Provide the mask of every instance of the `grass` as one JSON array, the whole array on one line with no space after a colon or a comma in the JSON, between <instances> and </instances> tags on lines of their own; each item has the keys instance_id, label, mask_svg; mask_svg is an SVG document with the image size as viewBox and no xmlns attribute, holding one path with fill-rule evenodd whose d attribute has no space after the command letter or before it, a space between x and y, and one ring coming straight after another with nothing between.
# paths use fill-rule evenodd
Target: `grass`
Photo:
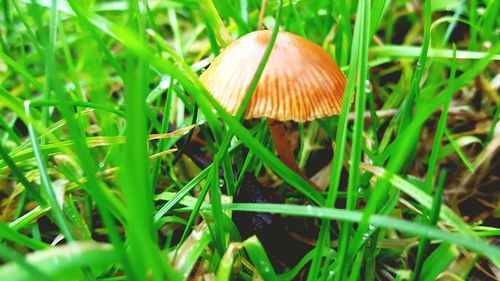
<instances>
[{"instance_id":1,"label":"grass","mask_svg":"<svg viewBox=\"0 0 500 281\"><path fill-rule=\"evenodd\" d=\"M188 279L237 280L498 280L500 261L498 218L498 156L500 152L498 74L500 55L498 8L500 1L413 1L393 0L325 1L265 1L246 0L92 1L57 0L21 1L0 0L0 280L184 280ZM328 186L326 192L319 192L275 157L266 122L241 118L268 58L266 53L237 116L229 115L208 93L197 77L210 60L234 40L258 28L261 9L266 28L297 33L320 45L335 59L348 78L341 115L303 124L286 123L303 170ZM255 192L254 176L274 187L271 192L283 199L257 203L250 194ZM251 234L240 218L251 214L274 221ZM189 157L194 144L200 150L208 165L199 168Z\"/></svg>"}]
</instances>

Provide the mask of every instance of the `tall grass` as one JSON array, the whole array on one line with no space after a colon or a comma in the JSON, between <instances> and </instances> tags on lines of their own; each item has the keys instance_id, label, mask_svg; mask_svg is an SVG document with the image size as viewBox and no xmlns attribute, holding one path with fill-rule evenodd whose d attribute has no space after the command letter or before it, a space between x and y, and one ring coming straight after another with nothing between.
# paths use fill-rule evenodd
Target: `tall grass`
<instances>
[{"instance_id":1,"label":"tall grass","mask_svg":"<svg viewBox=\"0 0 500 281\"><path fill-rule=\"evenodd\" d=\"M248 0L90 1L22 1L0 0L0 280L185 280L191 278L228 280L414 280L499 278L500 248L494 244L500 233L494 224L499 194L489 186L498 184L496 173L500 143L498 93L499 28L498 1L389 1L385 0L333 1L265 1ZM279 29L294 32L321 45L337 62L348 78L341 115L304 124L288 124L291 135L299 144L300 163L307 173L323 169L318 180L329 183L326 192L319 192L275 156L265 122L241 120L264 68ZM201 70L232 41L258 28L260 11L264 11L264 25L275 33L239 112L234 117L225 111L197 79ZM298 251L292 247L276 251L265 241L289 239L262 233L245 238L244 227L235 218L235 213L268 214L275 219L274 233L294 233L292 241L312 247L291 265L278 258ZM258 203L239 198L253 176L270 179L283 201ZM199 168L184 154L194 143L211 162Z\"/></svg>"}]
</instances>

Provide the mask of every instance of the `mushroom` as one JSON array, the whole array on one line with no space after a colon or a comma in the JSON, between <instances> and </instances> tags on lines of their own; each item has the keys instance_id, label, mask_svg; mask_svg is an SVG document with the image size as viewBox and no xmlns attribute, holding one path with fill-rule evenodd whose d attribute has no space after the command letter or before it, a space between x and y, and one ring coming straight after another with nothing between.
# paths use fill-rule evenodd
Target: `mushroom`
<instances>
[{"instance_id":1,"label":"mushroom","mask_svg":"<svg viewBox=\"0 0 500 281\"><path fill-rule=\"evenodd\" d=\"M272 50L271 54L245 112L246 119L267 117L270 130L278 156L285 164L305 179L318 190L318 186L312 182L298 166L286 135L284 121L304 122L339 114L341 108L346 80L344 75L335 62L321 47L310 41L297 35L287 32L279 32ZM263 30L250 33L238 39L225 49L200 76L200 80L217 101L231 114L236 114L267 47L271 38L272 32L267 30Z\"/></svg>"}]
</instances>

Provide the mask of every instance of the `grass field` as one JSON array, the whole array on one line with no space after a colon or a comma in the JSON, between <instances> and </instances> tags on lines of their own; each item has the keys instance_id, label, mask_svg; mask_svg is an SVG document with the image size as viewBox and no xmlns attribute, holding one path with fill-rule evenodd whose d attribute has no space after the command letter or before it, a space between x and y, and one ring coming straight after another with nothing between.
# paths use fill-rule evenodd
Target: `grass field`
<instances>
[{"instance_id":1,"label":"grass field","mask_svg":"<svg viewBox=\"0 0 500 281\"><path fill-rule=\"evenodd\" d=\"M500 111L500 0L364 0L340 1L318 0L154 0L150 1L0 0L0 280L413 280L500 280L500 131L498 123ZM261 28L294 32L322 46L341 68L348 80L341 115L306 123L287 122L288 136L302 170L327 189L321 193L277 158L265 120L243 120L226 112L210 95L197 77L233 39Z\"/></svg>"}]
</instances>

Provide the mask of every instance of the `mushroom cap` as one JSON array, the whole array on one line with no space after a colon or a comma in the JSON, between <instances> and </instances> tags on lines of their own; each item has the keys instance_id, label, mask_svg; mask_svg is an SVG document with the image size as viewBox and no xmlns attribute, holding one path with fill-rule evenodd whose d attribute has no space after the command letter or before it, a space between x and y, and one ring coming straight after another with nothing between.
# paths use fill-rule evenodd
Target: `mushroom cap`
<instances>
[{"instance_id":1,"label":"mushroom cap","mask_svg":"<svg viewBox=\"0 0 500 281\"><path fill-rule=\"evenodd\" d=\"M319 46L304 38L288 32L279 32L271 54L256 88L245 112L245 119L266 117L282 121L292 120L302 122L339 114L343 100L346 78L333 59ZM250 33L238 39L229 46L214 60L206 71L200 76L200 80L219 103L231 114L236 113L243 99L271 38L272 31L262 30Z\"/></svg>"}]
</instances>

